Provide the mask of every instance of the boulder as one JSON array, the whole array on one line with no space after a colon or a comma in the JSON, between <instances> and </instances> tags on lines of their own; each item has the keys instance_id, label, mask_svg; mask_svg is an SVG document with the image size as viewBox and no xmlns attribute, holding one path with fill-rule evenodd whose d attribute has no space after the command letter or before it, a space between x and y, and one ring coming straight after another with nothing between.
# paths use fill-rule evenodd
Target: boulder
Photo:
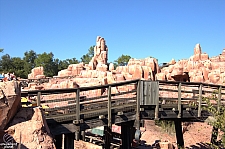
<instances>
[{"instance_id":1,"label":"boulder","mask_svg":"<svg viewBox=\"0 0 225 149\"><path fill-rule=\"evenodd\" d=\"M20 95L21 91L19 83L15 81L9 81L7 82L0 82L0 129L4 129L8 123L14 116L18 110L21 106L21 97Z\"/></svg>"},{"instance_id":2,"label":"boulder","mask_svg":"<svg viewBox=\"0 0 225 149\"><path fill-rule=\"evenodd\" d=\"M47 124L45 119L44 118L42 110L37 107L38 108L24 108L20 109L13 119L9 124L9 126L5 132L9 134L17 143L21 142L22 149L23 148L48 148L55 149L54 141L52 135L51 137L50 131Z\"/></svg>"}]
</instances>

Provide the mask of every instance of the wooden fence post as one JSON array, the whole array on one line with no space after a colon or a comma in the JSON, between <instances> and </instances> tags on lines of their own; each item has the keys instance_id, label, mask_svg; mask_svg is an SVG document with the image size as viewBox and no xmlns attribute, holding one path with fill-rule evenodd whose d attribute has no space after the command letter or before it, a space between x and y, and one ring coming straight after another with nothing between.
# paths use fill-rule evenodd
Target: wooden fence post
<instances>
[{"instance_id":1,"label":"wooden fence post","mask_svg":"<svg viewBox=\"0 0 225 149\"><path fill-rule=\"evenodd\" d=\"M76 123L75 124L77 128L75 134L75 138L78 142L80 138L80 126L79 128L80 124L80 89L78 88L76 92Z\"/></svg>"},{"instance_id":2,"label":"wooden fence post","mask_svg":"<svg viewBox=\"0 0 225 149\"><path fill-rule=\"evenodd\" d=\"M143 84L141 83L144 83L140 80L139 82L138 80L137 93L137 100L136 104L137 102L136 109L136 129L139 130L140 130L140 104L141 98L143 101L143 94L140 92L143 92Z\"/></svg>"},{"instance_id":3,"label":"wooden fence post","mask_svg":"<svg viewBox=\"0 0 225 149\"><path fill-rule=\"evenodd\" d=\"M159 81L157 81L158 84L156 85L158 86L157 89L158 89L157 93L156 97L157 95L156 99L156 103L155 112L155 120L158 120L159 118Z\"/></svg>"},{"instance_id":4,"label":"wooden fence post","mask_svg":"<svg viewBox=\"0 0 225 149\"><path fill-rule=\"evenodd\" d=\"M112 113L111 100L111 86L109 86L108 89L108 122L107 126L104 127L105 143L105 149L110 149L112 137L112 115L111 111Z\"/></svg>"},{"instance_id":5,"label":"wooden fence post","mask_svg":"<svg viewBox=\"0 0 225 149\"><path fill-rule=\"evenodd\" d=\"M178 88L178 116L176 117L181 118L182 109L181 104L181 83L179 83Z\"/></svg>"},{"instance_id":6,"label":"wooden fence post","mask_svg":"<svg viewBox=\"0 0 225 149\"><path fill-rule=\"evenodd\" d=\"M37 106L41 106L41 92L38 92L37 97Z\"/></svg>"},{"instance_id":7,"label":"wooden fence post","mask_svg":"<svg viewBox=\"0 0 225 149\"><path fill-rule=\"evenodd\" d=\"M199 97L198 101L199 99L198 108L198 117L201 117L201 111L202 97L202 84L200 84L199 89Z\"/></svg>"}]
</instances>

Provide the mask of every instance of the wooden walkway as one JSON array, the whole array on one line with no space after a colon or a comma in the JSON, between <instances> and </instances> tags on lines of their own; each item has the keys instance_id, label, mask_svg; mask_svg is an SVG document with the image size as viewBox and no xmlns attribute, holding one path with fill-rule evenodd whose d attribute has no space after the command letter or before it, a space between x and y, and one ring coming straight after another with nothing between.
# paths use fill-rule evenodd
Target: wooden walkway
<instances>
[{"instance_id":1,"label":"wooden walkway","mask_svg":"<svg viewBox=\"0 0 225 149\"><path fill-rule=\"evenodd\" d=\"M75 140L85 139L84 130L100 126L107 126L106 130L112 128L112 124L122 125L130 122L134 122L133 124L136 129L140 131L140 126L143 119L160 119L175 120L177 129L180 129L181 121L200 121L206 119L209 115L209 113L203 110L203 106L207 106L204 98L212 96L212 99L218 99L211 102L219 109L224 102L225 86L193 82L179 82L157 81L132 80L124 82L99 86L84 87L69 89L61 89L39 90L23 92L21 94L22 97L26 97L33 98L37 104L37 106L42 106L47 121L52 133L55 135L71 133L75 133ZM128 130L123 133L129 135ZM130 143L127 139L124 144ZM182 146L182 139L180 143ZM138 137L138 131L136 131Z\"/></svg>"}]
</instances>

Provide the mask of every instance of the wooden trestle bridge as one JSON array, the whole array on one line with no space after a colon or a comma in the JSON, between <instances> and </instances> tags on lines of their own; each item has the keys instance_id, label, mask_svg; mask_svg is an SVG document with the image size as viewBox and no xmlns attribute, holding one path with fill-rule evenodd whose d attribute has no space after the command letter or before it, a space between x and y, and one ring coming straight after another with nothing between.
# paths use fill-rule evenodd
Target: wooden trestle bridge
<instances>
[{"instance_id":1,"label":"wooden trestle bridge","mask_svg":"<svg viewBox=\"0 0 225 149\"><path fill-rule=\"evenodd\" d=\"M210 114L202 109L207 106L203 99L214 94L218 100L214 103L218 108L223 104L225 92L224 93L225 86L201 83L191 82L149 81L143 80L132 80L129 81L106 85L65 89L59 89L39 90L22 92L21 97L36 97L37 106L42 106L49 127L51 132L56 138L56 146L59 148L63 147L68 149L73 147L73 140L85 140L86 136L85 130L94 128L100 126L104 126L103 148L109 149L113 142L113 138L117 137L121 139L120 149L128 149L132 148L132 141L140 139L140 128L143 124L143 120L148 119L155 119L174 120L175 124L177 143L180 146L184 146L184 143L181 123L185 121L201 121L206 119ZM112 128L113 123L114 124L121 126L121 134L113 133ZM64 134L66 142L62 143L62 134ZM114 92L116 88L121 92Z\"/></svg>"}]
</instances>

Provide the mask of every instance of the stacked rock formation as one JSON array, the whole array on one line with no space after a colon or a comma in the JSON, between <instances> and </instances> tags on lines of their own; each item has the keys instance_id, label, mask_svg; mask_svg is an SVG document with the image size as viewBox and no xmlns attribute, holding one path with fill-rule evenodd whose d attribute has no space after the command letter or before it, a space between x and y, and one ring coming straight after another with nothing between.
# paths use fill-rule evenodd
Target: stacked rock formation
<instances>
[{"instance_id":1,"label":"stacked rock formation","mask_svg":"<svg viewBox=\"0 0 225 149\"><path fill-rule=\"evenodd\" d=\"M14 81L10 81L6 82L0 82L0 130L3 130L6 126L8 123L13 117L17 112L18 110L21 105L20 94L20 87L18 83Z\"/></svg>"},{"instance_id":2,"label":"stacked rock formation","mask_svg":"<svg viewBox=\"0 0 225 149\"><path fill-rule=\"evenodd\" d=\"M200 82L223 84L225 75L225 48L221 55L215 57L209 58L208 54L202 52L200 44L196 44L194 51L194 55L188 59L184 59L177 62L173 59L169 62L168 62L166 67L160 68L156 59L150 57L143 59L130 59L127 66L118 66L115 71L113 63L107 64L108 56L108 48L105 39L99 36L98 36L96 40L96 45L94 48L94 56L91 61L87 64L82 63L69 65L67 69L62 70L58 72L58 75L51 79L49 83L45 83L42 87L35 87L35 89L42 88L42 89L59 88L70 88L86 86L102 85L107 84L119 82L127 80L138 79L153 80L183 81ZM43 70L43 68L32 69L31 75L36 77L43 74L43 71L39 74L37 70ZM67 77L70 76L74 76L69 79L67 78L63 79L59 77ZM98 92L99 95L103 92Z\"/></svg>"},{"instance_id":3,"label":"stacked rock formation","mask_svg":"<svg viewBox=\"0 0 225 149\"><path fill-rule=\"evenodd\" d=\"M184 81L197 82L201 82L219 84L224 84L225 68L225 48L223 51L220 55L215 57L209 58L208 54L204 53L202 53L202 50L200 44L196 44L195 48L194 49L194 55L192 56L188 59L181 60L174 64L169 65L169 66L162 69L160 75L163 76L160 80L169 80Z\"/></svg>"},{"instance_id":4,"label":"stacked rock formation","mask_svg":"<svg viewBox=\"0 0 225 149\"><path fill-rule=\"evenodd\" d=\"M90 70L94 70L107 71L107 67L108 53L108 49L106 43L106 42L103 37L97 36L96 42L96 46L94 48L94 56L89 63L89 66Z\"/></svg>"},{"instance_id":5,"label":"stacked rock formation","mask_svg":"<svg viewBox=\"0 0 225 149\"><path fill-rule=\"evenodd\" d=\"M40 79L45 78L44 72L44 68L41 66L39 67L37 67L32 69L30 74L28 74L28 79Z\"/></svg>"},{"instance_id":6,"label":"stacked rock formation","mask_svg":"<svg viewBox=\"0 0 225 149\"><path fill-rule=\"evenodd\" d=\"M43 118L41 110L38 108L31 108L21 109L21 91L19 83L15 81L10 81L6 82L0 82L0 144L1 142L0 148L9 148L8 146L11 148L17 148L20 142L21 148L55 148L52 137L50 135L50 131L49 131L46 123ZM9 146L5 145L9 142Z\"/></svg>"}]
</instances>

